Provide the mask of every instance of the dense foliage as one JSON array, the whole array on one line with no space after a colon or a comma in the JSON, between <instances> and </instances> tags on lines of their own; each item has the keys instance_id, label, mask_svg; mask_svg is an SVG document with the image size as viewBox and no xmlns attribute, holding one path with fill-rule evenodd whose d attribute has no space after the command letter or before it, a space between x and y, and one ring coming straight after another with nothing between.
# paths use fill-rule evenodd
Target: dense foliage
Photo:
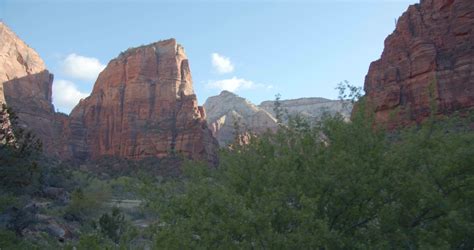
<instances>
[{"instance_id":1,"label":"dense foliage","mask_svg":"<svg viewBox=\"0 0 474 250\"><path fill-rule=\"evenodd\" d=\"M244 145L236 132L236 144L220 152L220 166L216 169L194 162L187 163L181 176L176 177L178 172L164 176L155 175L175 166L177 160L133 162L111 159L91 164L94 171L72 168L42 157L34 137L18 134L16 145L4 145L0 147L0 172L2 180L0 200L0 247L8 249L108 249L175 248L235 249L246 248L269 249L279 248L328 249L472 249L474 244L474 135L472 131L473 117L465 114L461 120L456 118L442 119L433 117L424 124L399 131L386 131L381 127L376 127L361 100L357 112L349 123L338 116L326 116L319 122L310 124L300 117L284 118L284 111L277 105L275 111L281 119L278 131L250 138L250 143ZM32 229L51 226L55 223L68 226L75 235L62 242L45 231L21 235L25 228ZM47 189L64 190L65 196L49 197ZM32 204L51 204L32 212ZM133 201L141 207L129 207L120 201ZM52 224L47 220L38 221L38 217L55 219Z\"/></svg>"},{"instance_id":2,"label":"dense foliage","mask_svg":"<svg viewBox=\"0 0 474 250\"><path fill-rule=\"evenodd\" d=\"M17 115L11 110L4 105L0 108L0 112L7 112L12 126L14 128L14 139L9 142L4 144L0 143L0 188L3 190L14 193L23 192L28 188L33 189L38 184L40 171L39 168L39 162L41 147L40 141L30 132L25 130L17 125ZM8 133L2 130L0 133ZM3 120L0 124L3 125Z\"/></svg>"},{"instance_id":3,"label":"dense foliage","mask_svg":"<svg viewBox=\"0 0 474 250\"><path fill-rule=\"evenodd\" d=\"M160 217L161 222L154 232L157 246L175 248L262 248L267 249L282 248L365 249L370 248L381 249L390 248L423 249L442 248L473 249L474 242L474 134L468 131L463 123L455 119L435 122L431 120L420 126L396 133L387 133L381 128L374 127L370 116L365 112L358 112L351 123L344 122L341 117L328 117L316 126L310 126L300 118L291 118L288 126L282 126L276 134L269 133L253 139L249 145L236 146L221 153L220 167L216 170L190 163L185 172L185 178L157 185L148 186L144 191L151 207Z\"/></svg>"}]
</instances>

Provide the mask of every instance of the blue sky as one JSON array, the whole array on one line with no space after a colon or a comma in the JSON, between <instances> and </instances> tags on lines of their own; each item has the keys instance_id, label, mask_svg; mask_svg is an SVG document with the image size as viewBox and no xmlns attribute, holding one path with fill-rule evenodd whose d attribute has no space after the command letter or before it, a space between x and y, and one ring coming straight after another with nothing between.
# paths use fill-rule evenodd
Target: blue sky
<instances>
[{"instance_id":1,"label":"blue sky","mask_svg":"<svg viewBox=\"0 0 474 250\"><path fill-rule=\"evenodd\" d=\"M0 0L0 18L22 39L39 53L55 77L53 98L56 108L67 113L78 99L90 93L97 74L109 61L126 49L173 37L184 46L189 59L196 93L201 104L210 96L218 94L224 88L231 90L257 104L264 100L271 100L279 92L283 99L305 97L337 98L336 85L345 79L355 85L362 86L370 63L380 57L384 40L395 28L395 21L409 6L418 0L325 0L304 1L268 0L240 1L233 0L161 1L117 1L101 0L97 1L21 0Z\"/></svg>"}]
</instances>

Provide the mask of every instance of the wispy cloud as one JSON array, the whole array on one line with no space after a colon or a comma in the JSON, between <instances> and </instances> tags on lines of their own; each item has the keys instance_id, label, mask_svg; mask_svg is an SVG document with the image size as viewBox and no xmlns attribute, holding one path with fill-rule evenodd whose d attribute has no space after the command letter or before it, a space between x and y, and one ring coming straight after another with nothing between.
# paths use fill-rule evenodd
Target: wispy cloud
<instances>
[{"instance_id":1,"label":"wispy cloud","mask_svg":"<svg viewBox=\"0 0 474 250\"><path fill-rule=\"evenodd\" d=\"M72 53L67 56L62 62L62 70L65 75L69 77L81 80L90 81L94 81L97 77L100 72L105 68L105 65L100 62L97 58L83 56Z\"/></svg>"},{"instance_id":2,"label":"wispy cloud","mask_svg":"<svg viewBox=\"0 0 474 250\"><path fill-rule=\"evenodd\" d=\"M88 94L83 92L79 91L74 82L69 81L59 79L61 80L54 80L53 85L52 96L53 94L53 100L56 107L63 112L69 113L80 100L88 96Z\"/></svg>"},{"instance_id":3,"label":"wispy cloud","mask_svg":"<svg viewBox=\"0 0 474 250\"><path fill-rule=\"evenodd\" d=\"M231 91L232 92L236 92L242 90L254 89L259 88L272 89L273 87L272 85L268 85L260 83L256 83L250 80L247 80L242 78L238 78L234 76L234 77L228 79L218 80L213 80L208 82L207 85L208 88L223 90Z\"/></svg>"},{"instance_id":4,"label":"wispy cloud","mask_svg":"<svg viewBox=\"0 0 474 250\"><path fill-rule=\"evenodd\" d=\"M234 67L232 63L229 58L221 55L217 53L212 53L211 55L212 65L215 71L220 74L231 73L232 71L233 73Z\"/></svg>"}]
</instances>

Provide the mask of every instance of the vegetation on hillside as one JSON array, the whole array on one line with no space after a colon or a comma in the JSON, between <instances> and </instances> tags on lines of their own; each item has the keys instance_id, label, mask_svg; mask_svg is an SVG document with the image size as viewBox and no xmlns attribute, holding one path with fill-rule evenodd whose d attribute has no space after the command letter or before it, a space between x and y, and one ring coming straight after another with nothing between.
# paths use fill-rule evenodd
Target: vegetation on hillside
<instances>
[{"instance_id":1,"label":"vegetation on hillside","mask_svg":"<svg viewBox=\"0 0 474 250\"><path fill-rule=\"evenodd\" d=\"M1 217L14 207L20 208L27 204L21 196L37 199L42 196L34 192L51 186L63 188L70 194L70 199L61 205L57 200L45 213L56 218L61 222L78 227L76 237L65 242L49 237L24 238L21 234L22 226L29 226L32 222L19 220L16 227L6 226L0 230L0 245L6 248L51 248L104 249L178 248L247 249L301 248L342 249L433 249L472 249L474 245L474 135L470 127L474 122L473 117L438 119L433 117L423 124L395 132L376 127L362 100L351 122L346 122L339 116L327 116L318 123L309 123L300 117L290 117L287 124L280 123L279 131L250 138L250 143L243 145L237 143L220 151L220 164L218 168L210 168L204 163L188 162L184 164L182 176L162 176L126 171L117 176L115 164L109 159L101 163L109 166L111 173L107 174L71 169L53 161L47 161L32 154L19 158L15 157L20 147L0 146L2 175ZM142 200L141 206L132 212L116 209L104 202L115 198ZM140 165L152 163L148 161L133 164L133 169L140 169ZM18 169L19 173L5 171L18 166L26 166ZM137 218L146 222L144 227L138 226ZM276 109L281 117L283 112L277 104ZM119 165L132 163L123 160ZM30 174L31 169L37 169L34 175ZM156 166L161 169L166 170L166 166ZM6 183L26 183L20 185Z\"/></svg>"},{"instance_id":2,"label":"vegetation on hillside","mask_svg":"<svg viewBox=\"0 0 474 250\"><path fill-rule=\"evenodd\" d=\"M329 249L384 249L388 248L423 249L441 248L470 249L474 246L474 210L474 134L462 124L474 121L453 119L442 121L431 120L420 126L389 133L373 126L373 120L367 112L358 112L350 123L345 123L341 117L327 117L319 124L312 127L300 118L292 118L287 126L281 126L278 132L253 138L249 145L234 145L233 149L221 152L221 164L217 170L209 169L205 166L188 165L183 178L150 187L145 193L150 205L160 217L161 224L155 229L155 240L160 246L182 248L247 248L272 249L276 248Z\"/></svg>"}]
</instances>

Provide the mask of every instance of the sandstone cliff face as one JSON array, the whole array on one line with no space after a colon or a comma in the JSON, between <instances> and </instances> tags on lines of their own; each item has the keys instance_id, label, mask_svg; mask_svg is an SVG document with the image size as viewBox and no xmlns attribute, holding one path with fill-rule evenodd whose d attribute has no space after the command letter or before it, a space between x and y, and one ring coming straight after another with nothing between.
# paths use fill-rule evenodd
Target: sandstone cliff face
<instances>
[{"instance_id":1,"label":"sandstone cliff face","mask_svg":"<svg viewBox=\"0 0 474 250\"><path fill-rule=\"evenodd\" d=\"M204 108L197 106L197 100L193 90L189 64L183 48L173 39L129 50L110 62L106 69L101 73L90 96L79 103L69 116L55 113L52 103L52 91L53 75L46 70L44 63L36 52L30 48L2 23L0 25L0 104L4 103L13 108L19 119L19 126L31 131L42 141L44 150L48 155L66 159L75 159L84 160L107 155L133 159L142 159L148 157L163 157L178 153L193 159L197 159L215 163L217 159L216 153L217 143L206 125ZM6 141L11 133L9 126L8 115L3 112L0 117L2 124L0 140Z\"/></svg>"},{"instance_id":2,"label":"sandstone cliff face","mask_svg":"<svg viewBox=\"0 0 474 250\"><path fill-rule=\"evenodd\" d=\"M35 51L26 44L2 22L0 22L0 104L5 103L5 99L3 91L3 83L11 80L15 78L18 78L33 74L39 73L46 70L44 62Z\"/></svg>"},{"instance_id":3,"label":"sandstone cliff face","mask_svg":"<svg viewBox=\"0 0 474 250\"><path fill-rule=\"evenodd\" d=\"M424 120L430 115L430 102L436 104L438 114L448 114L454 111L467 109L474 107L474 2L470 0L422 0L420 4L413 5L399 18L395 31L385 41L385 48L380 59L372 63L366 78L364 87L367 100L375 110L377 123L386 123L391 128Z\"/></svg>"},{"instance_id":4,"label":"sandstone cliff face","mask_svg":"<svg viewBox=\"0 0 474 250\"><path fill-rule=\"evenodd\" d=\"M46 70L44 62L34 50L29 47L20 39L4 24L0 22L0 103L6 103L8 107L11 107L18 117L18 125L28 131L32 131L42 142L44 151L51 155L59 155L59 148L58 141L62 132L62 124L57 120L52 103L52 89L53 75ZM1 121L4 125L10 123L6 113Z\"/></svg>"},{"instance_id":5,"label":"sandstone cliff face","mask_svg":"<svg viewBox=\"0 0 474 250\"><path fill-rule=\"evenodd\" d=\"M148 157L165 157L174 153L183 154L190 158L216 162L216 142L207 126L204 111L197 104L197 100L193 91L191 75L188 61L183 48L173 39L171 39L128 50L117 58L110 61L106 68L99 76L89 97L81 101L73 110L69 121L71 149L73 155L80 158L97 158L104 155L109 155L133 159L142 159Z\"/></svg>"},{"instance_id":6,"label":"sandstone cliff face","mask_svg":"<svg viewBox=\"0 0 474 250\"><path fill-rule=\"evenodd\" d=\"M273 109L275 105L273 101L265 101L257 106L245 99L227 91L223 91L217 96L209 97L206 101L204 105L207 112L207 120L215 137L217 138L220 146L225 146L235 140L235 126L237 121L239 132L245 134L249 132L258 134L270 130L274 131L278 126ZM293 100L281 100L280 103L282 108L290 115L300 115L312 122L320 119L325 112L333 115L337 113L341 114L344 118L348 119L353 105L349 102L344 102L319 98L302 98Z\"/></svg>"},{"instance_id":7,"label":"sandstone cliff face","mask_svg":"<svg viewBox=\"0 0 474 250\"><path fill-rule=\"evenodd\" d=\"M271 114L246 100L228 91L222 91L220 95L208 98L203 106L207 112L207 120L214 136L217 138L220 146L224 146L234 141L236 130L236 121L238 124L238 132L243 133L250 131L254 133L263 133L268 129L273 130L277 128L277 121Z\"/></svg>"},{"instance_id":8,"label":"sandstone cliff face","mask_svg":"<svg viewBox=\"0 0 474 250\"><path fill-rule=\"evenodd\" d=\"M350 101L330 100L329 99L314 97L316 98L303 98L288 100L281 100L280 103L282 109L286 111L290 115L300 115L305 118L310 122L319 120L325 113L332 115L338 114L342 115L345 120L349 120L352 109L352 104ZM275 116L274 110L275 102L273 101L264 101L258 106Z\"/></svg>"},{"instance_id":9,"label":"sandstone cliff face","mask_svg":"<svg viewBox=\"0 0 474 250\"><path fill-rule=\"evenodd\" d=\"M32 74L4 82L4 92L7 106L12 108L15 113L18 117L18 125L28 131L32 131L42 142L44 151L52 154L56 153L55 140L59 132L57 129L55 121L55 114L51 99L53 75L46 70L36 74Z\"/></svg>"}]
</instances>

